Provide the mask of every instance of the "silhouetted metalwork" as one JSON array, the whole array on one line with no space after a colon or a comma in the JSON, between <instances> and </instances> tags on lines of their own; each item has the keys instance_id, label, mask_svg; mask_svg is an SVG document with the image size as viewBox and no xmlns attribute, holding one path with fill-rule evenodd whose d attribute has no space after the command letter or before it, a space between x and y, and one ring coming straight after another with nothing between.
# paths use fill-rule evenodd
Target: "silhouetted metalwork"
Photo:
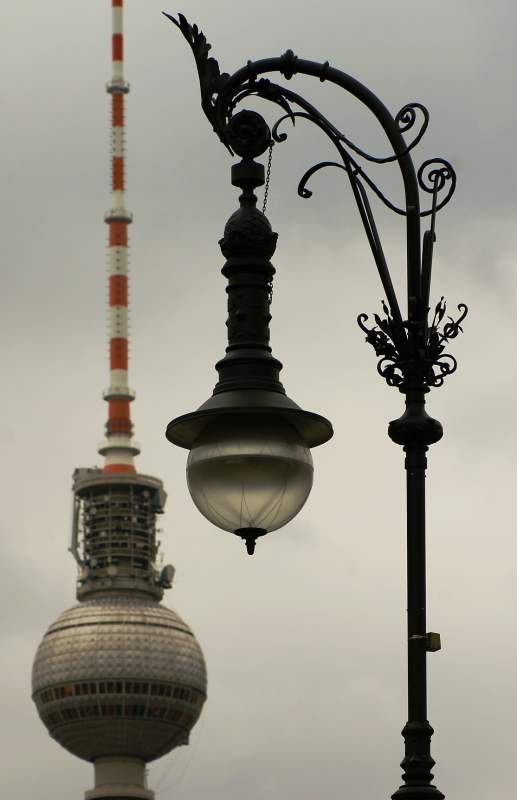
<instances>
[{"instance_id":1,"label":"silhouetted metalwork","mask_svg":"<svg viewBox=\"0 0 517 800\"><path fill-rule=\"evenodd\" d=\"M457 367L457 360L450 354L444 353L446 343L463 331L461 324L467 313L467 308L463 303L457 307L461 313L457 321L449 316L448 321L441 325L446 309L446 304L443 297L436 306L432 324L428 326L424 342L424 347L418 358L414 358L404 349L399 350L399 342L396 326L385 303L383 303L384 319L374 313L375 327L369 329L365 324L369 316L361 313L357 319L360 328L366 333L366 341L372 345L377 356L381 356L377 369L388 385L400 388L420 386L431 387L438 387L443 385L445 377L453 373Z\"/></svg>"},{"instance_id":2,"label":"silhouetted metalwork","mask_svg":"<svg viewBox=\"0 0 517 800\"><path fill-rule=\"evenodd\" d=\"M425 394L439 385L458 367L455 357L445 351L448 343L459 335L468 307L459 304L459 318L446 317L446 304L442 296L429 320L431 277L437 213L452 199L457 179L452 165L442 157L425 160L416 171L411 156L428 128L430 114L421 103L406 103L395 116L360 82L326 62L318 63L298 58L290 49L281 56L248 63L231 75L221 72L203 32L180 15L168 18L178 27L192 48L199 75L202 108L216 134L229 152L242 158L232 169L232 183L242 188L241 207L229 220L221 246L227 260L223 272L229 279L229 343L225 358L217 364L220 378L212 396L200 409L170 422L166 436L174 443L190 448L199 432L215 414L256 412L276 414L291 422L310 448L331 438L331 424L323 418L300 409L286 396L278 377L282 365L272 355L269 345L270 293L274 269L269 261L277 241L266 218L255 207L254 188L264 183L264 167L253 160L288 137L282 126L302 119L316 125L330 141L340 158L321 161L305 171L297 187L302 199L313 195L307 184L321 170L332 167L346 173L386 297L382 305L384 317L374 313L375 326L367 327L368 315L360 314L357 321L379 358L378 371L390 386L398 388L405 396L406 412L388 426L389 437L404 448L407 484L408 721L402 733L405 741L403 784L392 796L396 800L441 800L444 796L432 783L430 743L433 730L427 719L426 655L439 649L439 635L426 633L425 552L425 474L427 449L443 436L442 425L425 412ZM298 73L339 86L366 106L381 125L393 152L383 155L370 154L356 144L303 97L263 76L274 72L289 80ZM403 316L397 299L368 195L372 195L405 220L407 253L407 313ZM368 172L367 165L398 164L402 179L405 202L400 206L381 189ZM255 111L239 110L244 99L258 97L282 108L282 116L269 128L262 116ZM249 552L253 550L257 529L248 528L235 531L246 540ZM258 398L252 410L246 404L251 391ZM421 236L421 219L429 218L429 228ZM421 197L429 200L421 209Z\"/></svg>"}]
</instances>

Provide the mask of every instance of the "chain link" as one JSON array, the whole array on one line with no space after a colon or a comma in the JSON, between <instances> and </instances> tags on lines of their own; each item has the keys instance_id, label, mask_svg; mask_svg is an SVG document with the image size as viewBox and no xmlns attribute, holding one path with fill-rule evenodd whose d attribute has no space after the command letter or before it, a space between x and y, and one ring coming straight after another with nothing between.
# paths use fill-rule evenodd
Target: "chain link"
<instances>
[{"instance_id":1,"label":"chain link","mask_svg":"<svg viewBox=\"0 0 517 800\"><path fill-rule=\"evenodd\" d=\"M269 148L268 164L267 169L265 185L263 202L262 213L265 213L266 208L267 204L270 180L272 160L272 154L274 143L272 139Z\"/></svg>"}]
</instances>

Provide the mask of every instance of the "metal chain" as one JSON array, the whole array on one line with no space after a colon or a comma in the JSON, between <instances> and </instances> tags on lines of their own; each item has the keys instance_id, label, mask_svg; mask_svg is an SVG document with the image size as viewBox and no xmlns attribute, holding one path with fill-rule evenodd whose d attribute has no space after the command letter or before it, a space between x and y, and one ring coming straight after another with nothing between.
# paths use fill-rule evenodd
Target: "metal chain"
<instances>
[{"instance_id":1,"label":"metal chain","mask_svg":"<svg viewBox=\"0 0 517 800\"><path fill-rule=\"evenodd\" d=\"M267 169L265 185L263 202L262 213L265 213L268 197L270 179L272 159L272 154L274 143L272 139L269 148L268 164Z\"/></svg>"}]
</instances>

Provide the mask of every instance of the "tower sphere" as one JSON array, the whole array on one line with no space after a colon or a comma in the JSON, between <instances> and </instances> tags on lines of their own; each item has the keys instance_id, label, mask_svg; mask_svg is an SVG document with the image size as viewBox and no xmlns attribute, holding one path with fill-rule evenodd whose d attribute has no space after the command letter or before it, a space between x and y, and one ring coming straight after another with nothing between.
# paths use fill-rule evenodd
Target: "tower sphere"
<instances>
[{"instance_id":1,"label":"tower sphere","mask_svg":"<svg viewBox=\"0 0 517 800\"><path fill-rule=\"evenodd\" d=\"M206 669L201 649L191 630L175 612L149 599L131 593L116 595L107 592L86 600L66 611L48 629L38 649L34 662L32 680L33 697L40 716L52 737L73 754L88 761L124 754L147 762L160 757L179 745L188 743L189 733L199 717L206 695Z\"/></svg>"}]
</instances>

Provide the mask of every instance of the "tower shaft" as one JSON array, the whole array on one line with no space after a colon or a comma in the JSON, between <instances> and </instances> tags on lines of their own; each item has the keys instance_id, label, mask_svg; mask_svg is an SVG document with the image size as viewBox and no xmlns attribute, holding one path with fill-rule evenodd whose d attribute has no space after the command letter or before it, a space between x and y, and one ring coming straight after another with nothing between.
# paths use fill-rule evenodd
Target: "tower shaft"
<instances>
[{"instance_id":1,"label":"tower shaft","mask_svg":"<svg viewBox=\"0 0 517 800\"><path fill-rule=\"evenodd\" d=\"M125 100L130 85L125 81L123 63L123 0L112 0L112 76L106 87L107 91L111 96L111 207L104 217L109 229L108 249L109 351L110 383L103 397L108 403L108 418L106 426L106 438L99 448L99 453L105 456L104 472L135 472L134 457L140 451L132 440L133 427L130 416L130 404L135 394L128 388L128 227L133 217L125 208L125 156L124 149L125 127Z\"/></svg>"},{"instance_id":2,"label":"tower shaft","mask_svg":"<svg viewBox=\"0 0 517 800\"><path fill-rule=\"evenodd\" d=\"M154 800L155 794L146 787L145 762L129 757L114 758L98 759L95 763L95 788L85 793L85 800L127 800Z\"/></svg>"}]
</instances>

